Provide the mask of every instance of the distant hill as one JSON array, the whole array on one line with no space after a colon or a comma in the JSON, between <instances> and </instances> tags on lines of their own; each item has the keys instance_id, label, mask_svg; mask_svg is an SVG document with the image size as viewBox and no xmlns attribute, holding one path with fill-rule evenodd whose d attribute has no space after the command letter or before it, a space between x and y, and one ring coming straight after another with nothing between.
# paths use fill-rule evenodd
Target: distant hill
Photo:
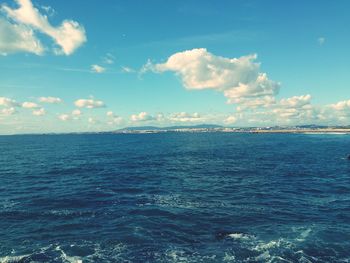
<instances>
[{"instance_id":1,"label":"distant hill","mask_svg":"<svg viewBox=\"0 0 350 263\"><path fill-rule=\"evenodd\" d=\"M148 131L152 130L153 131L168 130L189 129L208 129L223 128L223 126L211 124L199 124L201 125L182 126L172 126L164 127L148 126L128 127L114 131L117 132L122 132L143 131Z\"/></svg>"},{"instance_id":2,"label":"distant hill","mask_svg":"<svg viewBox=\"0 0 350 263\"><path fill-rule=\"evenodd\" d=\"M297 128L306 129L318 129L327 128L330 126L319 125L311 124L309 125L300 125L296 126Z\"/></svg>"}]
</instances>

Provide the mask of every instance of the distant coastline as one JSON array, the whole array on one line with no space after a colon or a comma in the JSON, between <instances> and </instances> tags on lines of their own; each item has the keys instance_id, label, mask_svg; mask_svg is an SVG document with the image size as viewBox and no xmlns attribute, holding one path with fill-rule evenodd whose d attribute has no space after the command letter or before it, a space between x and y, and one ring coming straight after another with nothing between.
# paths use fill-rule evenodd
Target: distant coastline
<instances>
[{"instance_id":1,"label":"distant coastline","mask_svg":"<svg viewBox=\"0 0 350 263\"><path fill-rule=\"evenodd\" d=\"M213 127L205 127L205 125L200 125L204 127L195 126L181 127L166 127L162 128L156 127L133 127L117 130L110 133L123 134L129 134L152 133L175 133L173 132L182 133L188 132L193 133L212 133L216 132L227 133L287 133L310 134L350 134L350 127L326 127L316 126L312 125L312 127L307 126L285 127L250 127L246 128L238 127L225 127L221 126Z\"/></svg>"},{"instance_id":2,"label":"distant coastline","mask_svg":"<svg viewBox=\"0 0 350 263\"><path fill-rule=\"evenodd\" d=\"M282 134L282 133L287 134L287 133L292 134L350 134L350 126L321 126L313 125L291 126L256 127L227 127L218 125L208 124L200 124L202 125L188 126L172 126L166 127L148 126L128 127L112 131L81 132L53 133L38 133L16 134L6 135L4 136L21 135L43 135L78 134L145 134L168 133L248 133L265 134L269 133Z\"/></svg>"}]
</instances>

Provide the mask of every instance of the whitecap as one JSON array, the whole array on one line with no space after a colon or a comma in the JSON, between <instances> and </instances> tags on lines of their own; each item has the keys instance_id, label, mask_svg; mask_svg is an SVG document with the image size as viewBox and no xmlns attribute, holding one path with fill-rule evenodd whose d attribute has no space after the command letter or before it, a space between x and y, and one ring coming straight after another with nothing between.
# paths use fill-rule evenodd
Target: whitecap
<instances>
[{"instance_id":1,"label":"whitecap","mask_svg":"<svg viewBox=\"0 0 350 263\"><path fill-rule=\"evenodd\" d=\"M62 258L64 262L75 263L81 263L83 262L82 258L81 258L77 256L69 256L64 252L66 251L62 250L60 246L57 246L55 249L55 250L60 252L61 254L61 258Z\"/></svg>"},{"instance_id":2,"label":"whitecap","mask_svg":"<svg viewBox=\"0 0 350 263\"><path fill-rule=\"evenodd\" d=\"M240 240L245 241L249 240L254 239L254 236L248 235L249 234L239 233L234 233L230 234L227 236L236 240Z\"/></svg>"},{"instance_id":3,"label":"whitecap","mask_svg":"<svg viewBox=\"0 0 350 263\"><path fill-rule=\"evenodd\" d=\"M20 261L25 258L31 256L29 255L20 255L18 256L10 256L0 257L0 263L15 263Z\"/></svg>"},{"instance_id":4,"label":"whitecap","mask_svg":"<svg viewBox=\"0 0 350 263\"><path fill-rule=\"evenodd\" d=\"M308 237L312 230L313 229L309 228L301 232L300 236L297 238L295 239L300 242L306 241L304 240Z\"/></svg>"},{"instance_id":5,"label":"whitecap","mask_svg":"<svg viewBox=\"0 0 350 263\"><path fill-rule=\"evenodd\" d=\"M236 258L234 254L229 253L225 252L225 254L223 258L223 261L226 262L236 262Z\"/></svg>"}]
</instances>

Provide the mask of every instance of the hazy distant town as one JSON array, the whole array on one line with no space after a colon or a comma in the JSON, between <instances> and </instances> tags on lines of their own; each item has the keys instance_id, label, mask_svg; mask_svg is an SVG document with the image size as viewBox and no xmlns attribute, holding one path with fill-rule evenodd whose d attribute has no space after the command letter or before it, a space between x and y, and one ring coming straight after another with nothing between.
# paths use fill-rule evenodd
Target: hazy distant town
<instances>
[{"instance_id":1,"label":"hazy distant town","mask_svg":"<svg viewBox=\"0 0 350 263\"><path fill-rule=\"evenodd\" d=\"M149 133L157 133L180 132L207 133L215 132L232 133L329 133L350 134L350 126L324 126L312 125L290 126L284 126L262 127L226 127L218 125L210 125L202 124L204 125L188 126L182 126L160 127L151 126L133 127L129 127L121 129L111 132L112 133L126 133L130 134Z\"/></svg>"}]
</instances>

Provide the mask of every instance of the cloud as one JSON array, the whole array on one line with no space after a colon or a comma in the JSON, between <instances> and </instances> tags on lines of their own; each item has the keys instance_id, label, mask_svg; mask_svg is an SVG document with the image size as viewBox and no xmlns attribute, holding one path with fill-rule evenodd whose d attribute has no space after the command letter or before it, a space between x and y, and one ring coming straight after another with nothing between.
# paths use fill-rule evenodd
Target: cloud
<instances>
[{"instance_id":1,"label":"cloud","mask_svg":"<svg viewBox=\"0 0 350 263\"><path fill-rule=\"evenodd\" d=\"M62 99L57 97L41 97L37 100L39 100L39 102L52 104L57 104L62 103Z\"/></svg>"},{"instance_id":2,"label":"cloud","mask_svg":"<svg viewBox=\"0 0 350 263\"><path fill-rule=\"evenodd\" d=\"M14 100L9 98L4 97L0 97L0 106L9 107L17 107L21 105Z\"/></svg>"},{"instance_id":3,"label":"cloud","mask_svg":"<svg viewBox=\"0 0 350 263\"><path fill-rule=\"evenodd\" d=\"M132 73L137 72L135 70L129 67L123 66L121 68L123 73Z\"/></svg>"},{"instance_id":4,"label":"cloud","mask_svg":"<svg viewBox=\"0 0 350 263\"><path fill-rule=\"evenodd\" d=\"M326 39L325 37L319 37L317 40L318 44L321 46L325 43Z\"/></svg>"},{"instance_id":5,"label":"cloud","mask_svg":"<svg viewBox=\"0 0 350 263\"><path fill-rule=\"evenodd\" d=\"M269 96L274 96L279 92L280 84L267 78L267 73L260 73L260 64L255 61L257 57L255 54L236 58L227 58L214 55L203 48L199 48L176 53L169 57L165 63L153 64L149 62L143 67L143 71L148 70L159 73L167 71L171 71L180 77L183 84L187 89L194 90L212 89L222 92L228 99L228 103L240 103L248 99L252 99Z\"/></svg>"},{"instance_id":6,"label":"cloud","mask_svg":"<svg viewBox=\"0 0 350 263\"><path fill-rule=\"evenodd\" d=\"M40 8L46 12L46 15L47 13L50 17L56 15L56 11L51 7L49 6L40 6Z\"/></svg>"},{"instance_id":7,"label":"cloud","mask_svg":"<svg viewBox=\"0 0 350 263\"><path fill-rule=\"evenodd\" d=\"M298 96L294 96L290 98L280 100L279 105L288 108L301 108L307 105L310 105L311 101L311 95L307 94L307 95Z\"/></svg>"},{"instance_id":8,"label":"cloud","mask_svg":"<svg viewBox=\"0 0 350 263\"><path fill-rule=\"evenodd\" d=\"M111 111L109 111L105 114L109 117L114 117L114 113Z\"/></svg>"},{"instance_id":9,"label":"cloud","mask_svg":"<svg viewBox=\"0 0 350 263\"><path fill-rule=\"evenodd\" d=\"M179 112L181 113L175 113L169 116L169 120L175 122L195 122L202 121L202 119L199 113L194 113L192 114L184 112Z\"/></svg>"},{"instance_id":10,"label":"cloud","mask_svg":"<svg viewBox=\"0 0 350 263\"><path fill-rule=\"evenodd\" d=\"M35 116L42 116L46 114L46 112L44 108L41 108L37 110L33 110L32 114Z\"/></svg>"},{"instance_id":11,"label":"cloud","mask_svg":"<svg viewBox=\"0 0 350 263\"><path fill-rule=\"evenodd\" d=\"M31 0L16 0L19 7L17 9L13 9L6 5L2 5L3 12L19 26L26 27L31 30L36 30L42 33L47 35L52 38L59 48L55 50L55 54L61 54L70 55L87 40L85 30L78 22L71 20L64 20L60 26L56 27L52 26L48 20L47 16L40 13L38 9L33 6ZM42 53L39 47L38 51L31 53ZM31 38L32 42L35 39ZM34 42L35 43L39 43L38 41Z\"/></svg>"},{"instance_id":12,"label":"cloud","mask_svg":"<svg viewBox=\"0 0 350 263\"><path fill-rule=\"evenodd\" d=\"M91 65L91 71L95 73L102 73L106 71L106 68L103 67L95 64L93 65Z\"/></svg>"},{"instance_id":13,"label":"cloud","mask_svg":"<svg viewBox=\"0 0 350 263\"><path fill-rule=\"evenodd\" d=\"M22 105L23 108L32 109L33 109L41 107L37 104L33 102L23 102Z\"/></svg>"},{"instance_id":14,"label":"cloud","mask_svg":"<svg viewBox=\"0 0 350 263\"><path fill-rule=\"evenodd\" d=\"M9 116L14 114L17 113L16 109L13 107L9 108L5 108L1 110L2 115Z\"/></svg>"},{"instance_id":15,"label":"cloud","mask_svg":"<svg viewBox=\"0 0 350 263\"><path fill-rule=\"evenodd\" d=\"M79 119L82 114L82 112L78 109L73 110L69 115L69 113L61 114L57 117L61 120L64 121L75 120L79 120Z\"/></svg>"},{"instance_id":16,"label":"cloud","mask_svg":"<svg viewBox=\"0 0 350 263\"><path fill-rule=\"evenodd\" d=\"M82 114L82 112L78 109L72 111L72 116L81 116Z\"/></svg>"},{"instance_id":17,"label":"cloud","mask_svg":"<svg viewBox=\"0 0 350 263\"><path fill-rule=\"evenodd\" d=\"M111 111L108 111L106 114L109 120L108 120L107 124L111 125L116 124L120 124L123 120L123 118L115 114Z\"/></svg>"},{"instance_id":18,"label":"cloud","mask_svg":"<svg viewBox=\"0 0 350 263\"><path fill-rule=\"evenodd\" d=\"M90 125L101 124L103 123L99 120L95 118L91 117L88 118L88 122Z\"/></svg>"},{"instance_id":19,"label":"cloud","mask_svg":"<svg viewBox=\"0 0 350 263\"><path fill-rule=\"evenodd\" d=\"M338 111L345 111L349 110L350 112L350 100L344 100L346 101L341 101L334 104L331 104L330 107L335 110Z\"/></svg>"},{"instance_id":20,"label":"cloud","mask_svg":"<svg viewBox=\"0 0 350 263\"><path fill-rule=\"evenodd\" d=\"M59 119L63 121L67 121L70 120L71 116L68 114L62 114L58 116Z\"/></svg>"},{"instance_id":21,"label":"cloud","mask_svg":"<svg viewBox=\"0 0 350 263\"><path fill-rule=\"evenodd\" d=\"M75 101L75 106L79 107L80 108L86 108L90 109L97 108L101 108L106 107L106 106L103 101L96 100L92 99L79 99Z\"/></svg>"},{"instance_id":22,"label":"cloud","mask_svg":"<svg viewBox=\"0 0 350 263\"><path fill-rule=\"evenodd\" d=\"M330 119L330 113L326 112L324 107L316 107L311 104L311 97L308 93L307 95L295 96L288 98L283 98L270 104L263 107L255 108L247 108L242 111L238 111L236 115L233 115L237 118L237 122L244 123L251 123L254 125L291 125L296 124L317 123L324 122Z\"/></svg>"},{"instance_id":23,"label":"cloud","mask_svg":"<svg viewBox=\"0 0 350 263\"><path fill-rule=\"evenodd\" d=\"M1 18L0 19L0 54L5 55L20 52L24 52L33 53L37 55L42 55L45 49L39 39L35 37L33 30L23 25L13 24Z\"/></svg>"},{"instance_id":24,"label":"cloud","mask_svg":"<svg viewBox=\"0 0 350 263\"><path fill-rule=\"evenodd\" d=\"M284 98L279 101L274 105L272 107L272 113L276 115L278 115L274 117L282 118L286 118L284 119L291 121L292 119L313 118L315 117L315 110L311 104L311 95L307 94L308 95L295 96L288 98Z\"/></svg>"},{"instance_id":25,"label":"cloud","mask_svg":"<svg viewBox=\"0 0 350 263\"><path fill-rule=\"evenodd\" d=\"M235 124L233 123L237 122L237 117L232 115L232 116L227 117L224 121L224 123L229 124Z\"/></svg>"},{"instance_id":26,"label":"cloud","mask_svg":"<svg viewBox=\"0 0 350 263\"><path fill-rule=\"evenodd\" d=\"M140 112L139 114L135 114L131 115L130 119L135 122L140 121L147 121L156 120L156 117L153 116L148 114L147 112Z\"/></svg>"},{"instance_id":27,"label":"cloud","mask_svg":"<svg viewBox=\"0 0 350 263\"><path fill-rule=\"evenodd\" d=\"M115 57L111 54L109 53L108 52L104 58L103 56L103 63L111 65L112 64L114 64Z\"/></svg>"},{"instance_id":28,"label":"cloud","mask_svg":"<svg viewBox=\"0 0 350 263\"><path fill-rule=\"evenodd\" d=\"M273 96L261 96L263 97L253 98L242 98L236 101L240 105L235 108L239 111L250 109L253 109L261 107L268 107L272 105L276 104L276 98Z\"/></svg>"}]
</instances>

